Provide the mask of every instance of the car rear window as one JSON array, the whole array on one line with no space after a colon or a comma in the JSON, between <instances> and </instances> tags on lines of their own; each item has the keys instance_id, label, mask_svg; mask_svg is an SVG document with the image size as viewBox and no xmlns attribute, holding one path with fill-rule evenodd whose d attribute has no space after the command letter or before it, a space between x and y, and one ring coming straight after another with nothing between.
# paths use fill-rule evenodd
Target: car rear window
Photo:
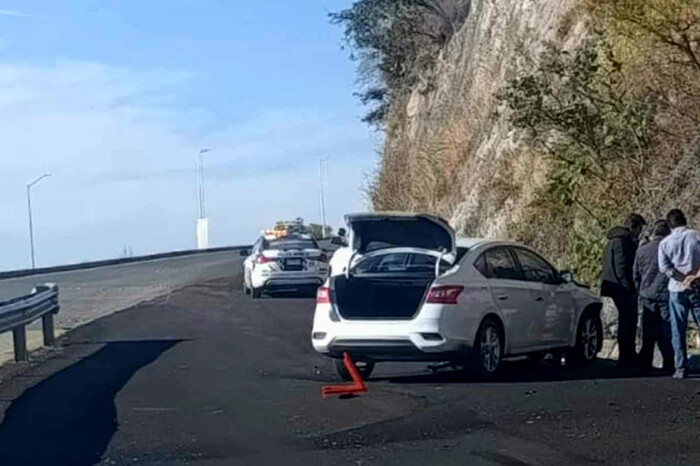
<instances>
[{"instance_id":1,"label":"car rear window","mask_svg":"<svg viewBox=\"0 0 700 466\"><path fill-rule=\"evenodd\" d=\"M456 257L455 264L459 264L459 263L465 255L469 252L469 248L465 247L458 247L457 249L457 253Z\"/></svg>"},{"instance_id":2,"label":"car rear window","mask_svg":"<svg viewBox=\"0 0 700 466\"><path fill-rule=\"evenodd\" d=\"M436 258L430 255L403 252L397 253L383 254L367 258L359 262L354 269L355 274L399 273L434 275ZM445 261L441 261L441 273L447 270L453 266Z\"/></svg>"},{"instance_id":3,"label":"car rear window","mask_svg":"<svg viewBox=\"0 0 700 466\"><path fill-rule=\"evenodd\" d=\"M318 249L317 244L312 240L275 240L271 241L266 249L271 250L281 250L304 249Z\"/></svg>"}]
</instances>

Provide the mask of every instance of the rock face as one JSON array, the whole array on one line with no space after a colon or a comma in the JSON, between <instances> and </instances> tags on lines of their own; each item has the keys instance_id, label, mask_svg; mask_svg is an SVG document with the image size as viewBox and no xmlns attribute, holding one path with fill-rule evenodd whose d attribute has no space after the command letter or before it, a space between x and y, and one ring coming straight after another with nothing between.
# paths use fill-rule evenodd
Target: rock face
<instances>
[{"instance_id":1,"label":"rock face","mask_svg":"<svg viewBox=\"0 0 700 466\"><path fill-rule=\"evenodd\" d=\"M471 10L466 22L445 47L431 73L404 98L395 100L387 123L385 148L374 194L375 209L431 212L447 218L460 235L482 237L512 237L509 227L518 223L526 207L545 182L548 168L545 157L527 146L524 133L513 129L498 96L510 80L536 69L541 54L549 42L565 50L575 50L592 34L592 22L586 0L472 0ZM700 216L692 198L697 199L697 182L688 182L700 160L697 140L673 168L668 184L684 193L650 199L658 204L646 210L662 213L677 205L687 207L697 226ZM606 357L615 357L616 346L612 343L617 327L617 310L606 298L603 313L606 342ZM691 330L689 340L694 348L700 347L697 331Z\"/></svg>"},{"instance_id":2,"label":"rock face","mask_svg":"<svg viewBox=\"0 0 700 466\"><path fill-rule=\"evenodd\" d=\"M388 204L393 208L430 211L448 217L460 233L468 235L491 236L506 236L508 222L517 221L520 209L531 200L534 191L543 181L546 165L540 156L524 149L518 151L521 134L510 129L505 115L499 113L498 95L508 80L520 70L532 68L546 42L551 41L573 49L587 36L587 15L579 0L473 0L469 18L440 56L432 77L414 89L411 95L394 106L387 130L387 142L384 157L384 173L406 170L408 179L400 184L411 187L394 194L397 201ZM386 162L400 157L404 160L399 167Z\"/></svg>"}]
</instances>

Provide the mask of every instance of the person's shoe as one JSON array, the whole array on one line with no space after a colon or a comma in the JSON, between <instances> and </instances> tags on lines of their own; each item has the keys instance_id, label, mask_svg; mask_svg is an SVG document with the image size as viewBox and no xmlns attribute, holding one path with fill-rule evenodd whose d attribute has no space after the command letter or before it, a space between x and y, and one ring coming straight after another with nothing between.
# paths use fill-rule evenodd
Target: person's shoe
<instances>
[{"instance_id":1,"label":"person's shoe","mask_svg":"<svg viewBox=\"0 0 700 466\"><path fill-rule=\"evenodd\" d=\"M663 374L667 375L671 375L675 373L675 369L672 367L663 367L661 370Z\"/></svg>"},{"instance_id":2,"label":"person's shoe","mask_svg":"<svg viewBox=\"0 0 700 466\"><path fill-rule=\"evenodd\" d=\"M672 377L674 379L680 380L685 378L685 371L682 369L676 369Z\"/></svg>"}]
</instances>

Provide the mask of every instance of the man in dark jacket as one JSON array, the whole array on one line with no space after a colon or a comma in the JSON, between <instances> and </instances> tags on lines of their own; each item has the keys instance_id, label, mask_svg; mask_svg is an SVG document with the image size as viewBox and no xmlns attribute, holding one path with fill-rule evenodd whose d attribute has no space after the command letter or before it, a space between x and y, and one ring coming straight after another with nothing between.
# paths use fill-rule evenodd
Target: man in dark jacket
<instances>
[{"instance_id":1,"label":"man in dark jacket","mask_svg":"<svg viewBox=\"0 0 700 466\"><path fill-rule=\"evenodd\" d=\"M659 271L658 258L659 243L672 232L667 220L659 220L654 225L651 240L639 247L634 263L634 279L640 298L643 310L642 323L643 330L642 347L639 357L641 364L648 368L652 368L654 348L657 343L663 358L663 370L672 372L674 368L674 355L671 340L671 333L669 305L668 277Z\"/></svg>"},{"instance_id":2,"label":"man in dark jacket","mask_svg":"<svg viewBox=\"0 0 700 466\"><path fill-rule=\"evenodd\" d=\"M627 219L624 226L615 227L608 232L607 236L608 242L604 250L603 265L603 274L601 286L601 295L612 298L618 311L618 335L619 363L625 365L631 365L636 363L636 336L638 309L638 299L633 274L633 268L639 237L646 223L643 217L638 214L631 214Z\"/></svg>"}]
</instances>

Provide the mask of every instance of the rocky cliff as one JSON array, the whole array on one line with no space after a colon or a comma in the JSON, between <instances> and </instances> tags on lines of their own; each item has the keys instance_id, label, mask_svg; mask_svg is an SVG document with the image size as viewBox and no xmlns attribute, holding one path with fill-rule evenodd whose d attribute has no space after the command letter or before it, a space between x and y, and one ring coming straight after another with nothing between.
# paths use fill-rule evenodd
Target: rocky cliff
<instances>
[{"instance_id":1,"label":"rocky cliff","mask_svg":"<svg viewBox=\"0 0 700 466\"><path fill-rule=\"evenodd\" d=\"M448 218L462 236L507 237L525 242L543 251L560 266L574 269L587 283L597 283L606 230L634 210L651 220L662 217L671 207L681 207L695 222L700 219L700 0L473 0L466 20L442 46L432 65L414 74L419 77L394 94L384 122L387 142L369 194L376 210L428 211Z\"/></svg>"},{"instance_id":2,"label":"rocky cliff","mask_svg":"<svg viewBox=\"0 0 700 466\"><path fill-rule=\"evenodd\" d=\"M522 135L511 127L505 115L499 113L499 95L508 80L524 70L533 68L546 42L554 42L573 49L587 36L587 17L577 0L544 1L540 0L473 0L467 21L440 54L433 72L414 88L409 96L395 104L387 125L387 143L376 189L375 207L379 209L426 210L446 216L463 235L508 237L508 225L514 222L537 188L542 185L546 162L540 155L521 144Z\"/></svg>"}]
</instances>

